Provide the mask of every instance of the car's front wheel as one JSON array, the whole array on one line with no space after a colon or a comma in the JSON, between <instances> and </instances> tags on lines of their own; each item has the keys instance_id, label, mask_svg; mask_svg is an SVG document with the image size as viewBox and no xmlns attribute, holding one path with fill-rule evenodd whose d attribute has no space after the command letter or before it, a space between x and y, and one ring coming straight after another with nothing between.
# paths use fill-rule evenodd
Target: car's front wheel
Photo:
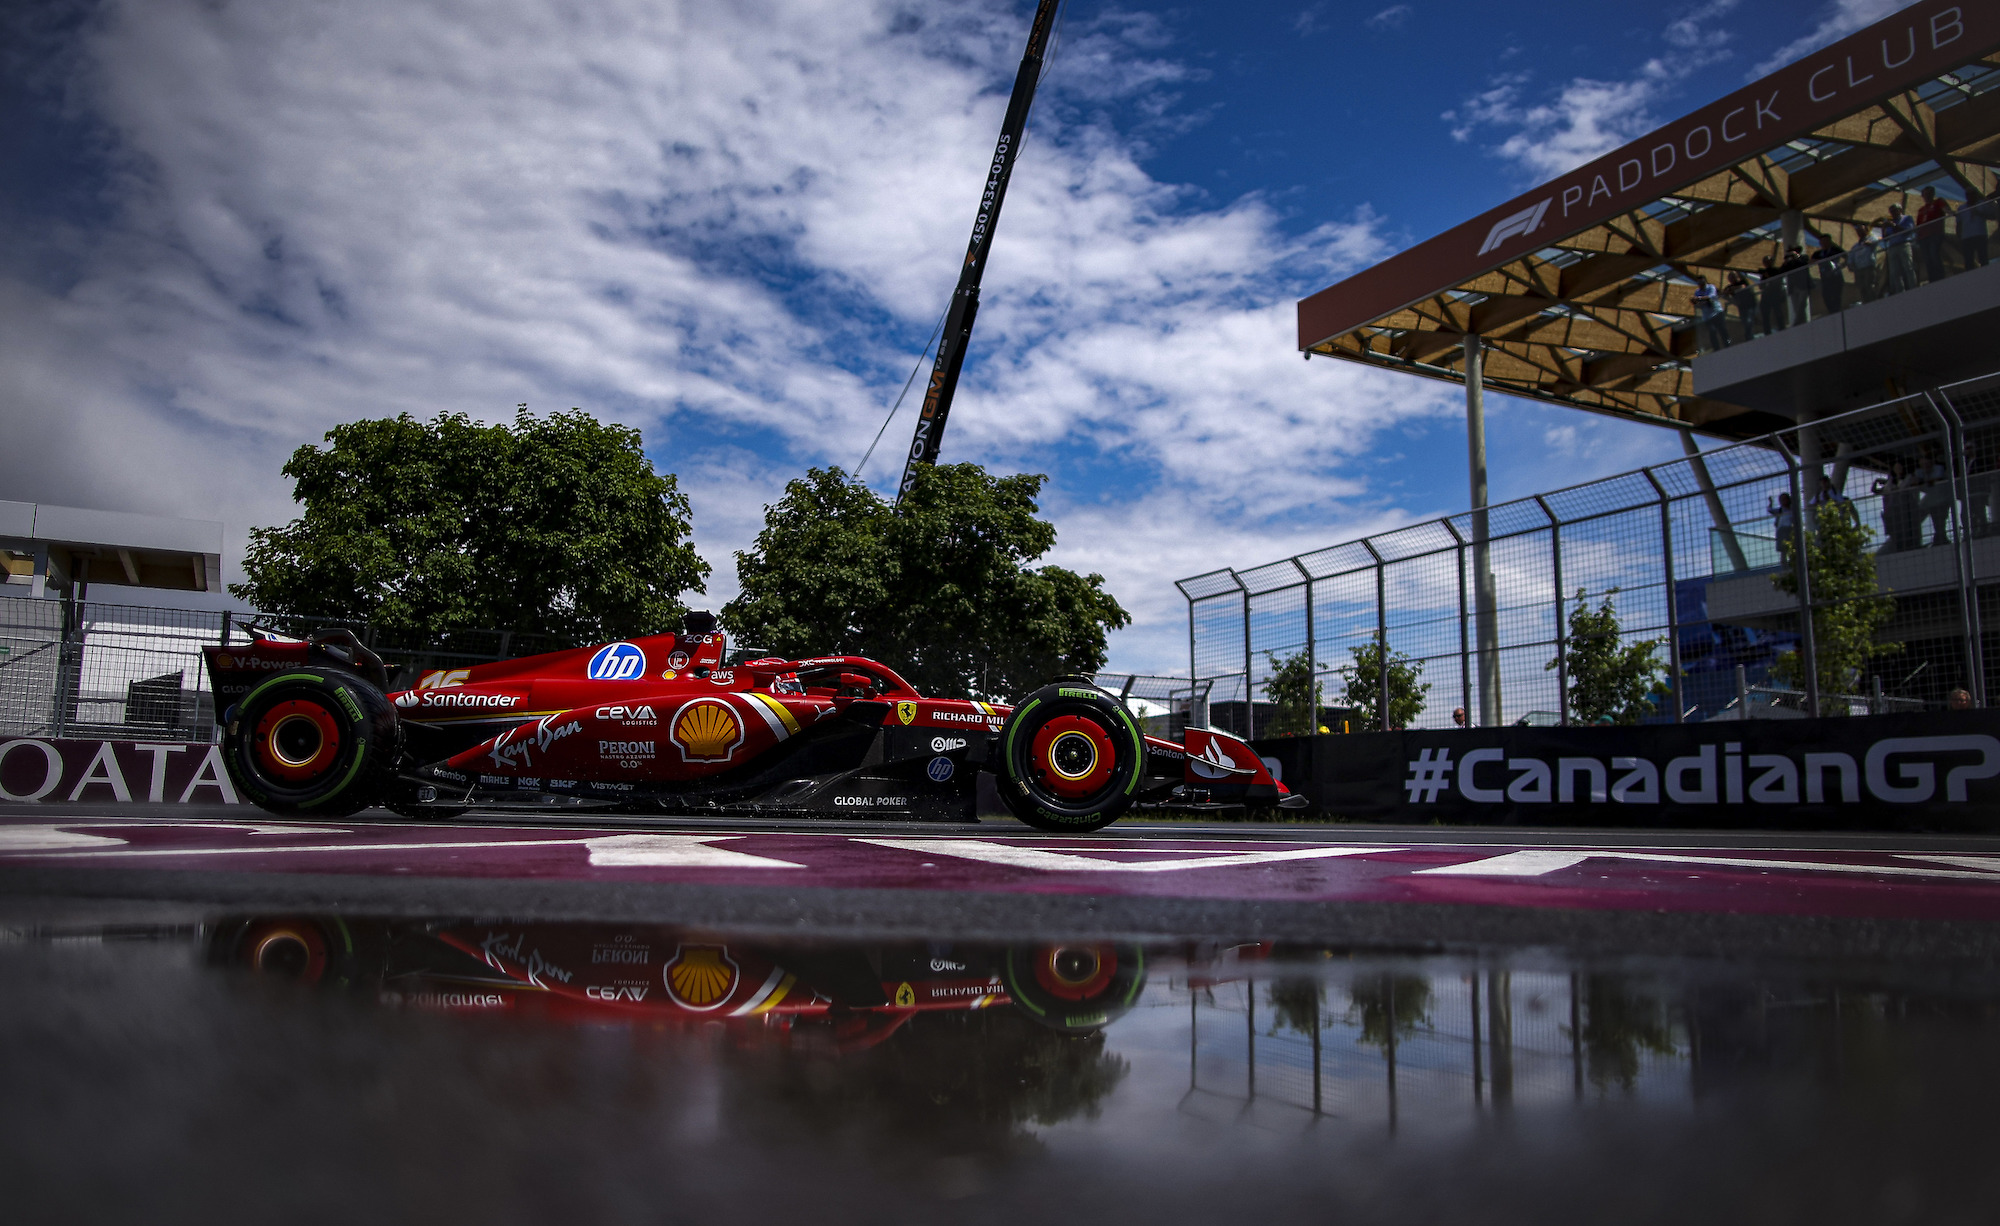
<instances>
[{"instance_id":1,"label":"car's front wheel","mask_svg":"<svg viewBox=\"0 0 2000 1226\"><path fill-rule=\"evenodd\" d=\"M1121 703L1110 694L1081 682L1061 682L1036 691L1015 708L1002 730L999 793L1010 811L1027 825L1054 832L1089 832L1110 824L1130 806L1142 772L1144 748L1140 729Z\"/></svg>"}]
</instances>

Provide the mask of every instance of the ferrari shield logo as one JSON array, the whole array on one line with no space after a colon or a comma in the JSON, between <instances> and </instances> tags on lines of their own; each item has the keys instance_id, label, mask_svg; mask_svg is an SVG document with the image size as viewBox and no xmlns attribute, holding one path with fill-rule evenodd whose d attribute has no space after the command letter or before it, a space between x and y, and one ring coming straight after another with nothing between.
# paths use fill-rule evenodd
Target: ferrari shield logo
<instances>
[{"instance_id":1,"label":"ferrari shield logo","mask_svg":"<svg viewBox=\"0 0 2000 1226\"><path fill-rule=\"evenodd\" d=\"M899 701L896 706L897 715L902 724L906 726L912 724L917 714L917 703L910 701Z\"/></svg>"}]
</instances>

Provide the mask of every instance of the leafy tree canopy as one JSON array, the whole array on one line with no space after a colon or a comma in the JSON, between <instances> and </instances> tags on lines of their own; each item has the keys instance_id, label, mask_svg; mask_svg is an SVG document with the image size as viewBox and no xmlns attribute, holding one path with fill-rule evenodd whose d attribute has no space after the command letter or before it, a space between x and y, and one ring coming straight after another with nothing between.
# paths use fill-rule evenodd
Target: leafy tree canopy
<instances>
[{"instance_id":1,"label":"leafy tree canopy","mask_svg":"<svg viewBox=\"0 0 2000 1226\"><path fill-rule=\"evenodd\" d=\"M1388 692L1389 729L1407 728L1424 709L1431 683L1421 681L1423 662L1398 651L1386 651L1381 643L1372 641L1351 647L1352 663L1335 670L1344 680L1346 703L1359 709L1364 726L1374 728L1380 717L1385 655Z\"/></svg>"},{"instance_id":2,"label":"leafy tree canopy","mask_svg":"<svg viewBox=\"0 0 2000 1226\"><path fill-rule=\"evenodd\" d=\"M348 423L326 433L327 447L303 445L284 467L304 514L285 526L253 529L245 562L246 582L229 590L263 612L275 615L365 620L382 627L440 635L468 629L512 629L585 642L671 629L683 611L679 595L702 590L709 568L688 542L690 507L672 475L655 473L635 429L602 423L577 409L540 418L523 409L511 424L484 426L453 412L422 422L409 415Z\"/></svg>"},{"instance_id":3,"label":"leafy tree canopy","mask_svg":"<svg viewBox=\"0 0 2000 1226\"><path fill-rule=\"evenodd\" d=\"M1568 632L1562 663L1566 666L1570 721L1581 724L1635 725L1644 716L1655 712L1654 696L1663 693L1666 666L1656 657L1664 639L1648 639L1629 644L1621 643L1621 624L1612 598L1618 589L1608 590L1595 610L1587 603L1584 590L1578 588L1569 617ZM1558 661L1550 660L1544 669L1557 669Z\"/></svg>"},{"instance_id":4,"label":"leafy tree canopy","mask_svg":"<svg viewBox=\"0 0 2000 1226\"><path fill-rule=\"evenodd\" d=\"M1897 602L1881 592L1870 546L1873 534L1847 500L1832 500L1809 509L1806 557L1813 608L1811 613L1822 715L1845 715L1849 704L1837 695L1859 693L1871 655L1900 652L1901 643L1875 640L1894 615ZM1779 542L1784 568L1772 579L1777 589L1794 596L1799 594L1795 564L1797 533L1785 533ZM1797 650L1781 655L1771 671L1782 680L1802 688L1806 671Z\"/></svg>"},{"instance_id":5,"label":"leafy tree canopy","mask_svg":"<svg viewBox=\"0 0 2000 1226\"><path fill-rule=\"evenodd\" d=\"M1323 685L1314 677L1311 658L1303 651L1281 659L1273 653L1266 653L1273 669L1265 684L1266 692L1276 709L1270 727L1256 730L1263 736L1280 737L1312 735L1317 729L1317 719L1323 703Z\"/></svg>"},{"instance_id":6,"label":"leafy tree canopy","mask_svg":"<svg viewBox=\"0 0 2000 1226\"><path fill-rule=\"evenodd\" d=\"M838 468L816 469L788 485L783 500L766 508L766 525L752 549L735 555L742 594L722 609L722 620L738 640L793 658L824 654L864 655L885 662L927 694L1005 699L1023 694L1058 674L1095 672L1106 659L1106 632L1130 623L1097 574L1081 575L1056 566L1031 565L1055 545L1055 528L1037 516L1042 475L992 476L975 463L920 467L900 510Z\"/></svg>"}]
</instances>

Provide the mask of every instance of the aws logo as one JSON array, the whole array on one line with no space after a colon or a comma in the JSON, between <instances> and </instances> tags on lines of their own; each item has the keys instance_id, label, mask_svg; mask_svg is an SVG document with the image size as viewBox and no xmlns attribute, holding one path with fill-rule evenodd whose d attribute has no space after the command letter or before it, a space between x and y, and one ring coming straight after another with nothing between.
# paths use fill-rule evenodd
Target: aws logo
<instances>
[{"instance_id":1,"label":"aws logo","mask_svg":"<svg viewBox=\"0 0 2000 1226\"><path fill-rule=\"evenodd\" d=\"M674 719L669 739L680 749L684 762L713 762L729 760L745 739L744 725L732 707L723 699L700 699L685 705Z\"/></svg>"}]
</instances>

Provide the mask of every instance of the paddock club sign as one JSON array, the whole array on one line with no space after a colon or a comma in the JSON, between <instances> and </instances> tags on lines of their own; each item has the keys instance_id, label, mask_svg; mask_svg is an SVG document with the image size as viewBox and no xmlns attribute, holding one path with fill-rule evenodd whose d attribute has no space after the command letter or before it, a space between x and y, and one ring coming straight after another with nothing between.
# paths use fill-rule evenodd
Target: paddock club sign
<instances>
[{"instance_id":1,"label":"paddock club sign","mask_svg":"<svg viewBox=\"0 0 2000 1226\"><path fill-rule=\"evenodd\" d=\"M1298 347L1309 348L1685 186L1982 56L2000 45L2000 7L1989 0L1922 0L1680 119L1298 303Z\"/></svg>"},{"instance_id":2,"label":"paddock club sign","mask_svg":"<svg viewBox=\"0 0 2000 1226\"><path fill-rule=\"evenodd\" d=\"M2000 710L1839 719L1724 721L1678 726L1477 729L1260 740L1257 752L1278 762L1285 782L1328 814L1385 821L1717 827L1879 827L1886 822L1959 827L2000 825Z\"/></svg>"}]
</instances>

